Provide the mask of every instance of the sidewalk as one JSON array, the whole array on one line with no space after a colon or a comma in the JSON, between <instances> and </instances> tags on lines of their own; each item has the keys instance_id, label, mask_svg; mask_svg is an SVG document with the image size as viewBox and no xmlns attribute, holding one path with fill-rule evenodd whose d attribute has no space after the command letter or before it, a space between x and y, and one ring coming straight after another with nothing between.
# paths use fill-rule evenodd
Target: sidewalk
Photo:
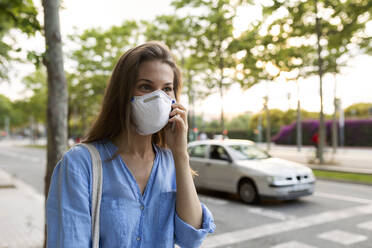
<instances>
[{"instance_id":1,"label":"sidewalk","mask_svg":"<svg viewBox=\"0 0 372 248\"><path fill-rule=\"evenodd\" d=\"M368 174L372 174L372 148L358 148L350 147L338 148L334 155L332 148L328 146L325 150L324 157L326 163L322 165L311 163L310 162L314 157L315 152L315 148L310 146L303 146L299 152L296 146L292 146L280 145L271 144L269 153L273 156L289 160L304 164L312 168L316 169L333 171L350 172ZM262 149L266 150L267 146L264 142L257 145Z\"/></svg>"},{"instance_id":2,"label":"sidewalk","mask_svg":"<svg viewBox=\"0 0 372 248\"><path fill-rule=\"evenodd\" d=\"M44 238L44 197L38 193L30 186L12 177L4 171L0 169L0 248L40 248L43 246Z\"/></svg>"}]
</instances>

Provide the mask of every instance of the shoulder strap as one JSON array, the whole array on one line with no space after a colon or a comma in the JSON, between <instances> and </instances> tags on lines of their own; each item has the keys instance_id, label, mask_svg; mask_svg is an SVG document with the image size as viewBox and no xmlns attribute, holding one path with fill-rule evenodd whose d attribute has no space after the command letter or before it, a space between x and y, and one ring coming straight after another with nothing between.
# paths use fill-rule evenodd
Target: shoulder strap
<instances>
[{"instance_id":1,"label":"shoulder strap","mask_svg":"<svg viewBox=\"0 0 372 248\"><path fill-rule=\"evenodd\" d=\"M92 248L99 248L99 233L100 235L99 226L100 208L102 189L102 167L100 155L96 147L92 144L84 143L80 143L77 145L82 145L88 149L91 155L92 161L92 203L91 207L92 225Z\"/></svg>"}]
</instances>

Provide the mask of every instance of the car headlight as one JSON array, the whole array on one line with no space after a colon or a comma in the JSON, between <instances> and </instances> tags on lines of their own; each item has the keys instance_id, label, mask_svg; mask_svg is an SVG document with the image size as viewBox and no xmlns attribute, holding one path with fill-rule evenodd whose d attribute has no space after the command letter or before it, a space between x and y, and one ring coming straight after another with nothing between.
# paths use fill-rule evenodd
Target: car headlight
<instances>
[{"instance_id":1,"label":"car headlight","mask_svg":"<svg viewBox=\"0 0 372 248\"><path fill-rule=\"evenodd\" d=\"M268 175L267 180L269 183L273 183L286 180L286 177L278 176L269 176Z\"/></svg>"}]
</instances>

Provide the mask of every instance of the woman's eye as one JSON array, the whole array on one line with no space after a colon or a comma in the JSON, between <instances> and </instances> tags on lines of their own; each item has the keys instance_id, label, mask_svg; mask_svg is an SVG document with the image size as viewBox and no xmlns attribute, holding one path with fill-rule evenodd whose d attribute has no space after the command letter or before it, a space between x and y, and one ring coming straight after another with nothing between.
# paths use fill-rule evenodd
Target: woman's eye
<instances>
[{"instance_id":1,"label":"woman's eye","mask_svg":"<svg viewBox=\"0 0 372 248\"><path fill-rule=\"evenodd\" d=\"M140 84L139 89L144 90L146 91L151 89L152 88L148 85L144 84L142 85L141 86Z\"/></svg>"},{"instance_id":2,"label":"woman's eye","mask_svg":"<svg viewBox=\"0 0 372 248\"><path fill-rule=\"evenodd\" d=\"M168 92L172 91L173 89L171 87L167 87L163 89L163 91Z\"/></svg>"}]
</instances>

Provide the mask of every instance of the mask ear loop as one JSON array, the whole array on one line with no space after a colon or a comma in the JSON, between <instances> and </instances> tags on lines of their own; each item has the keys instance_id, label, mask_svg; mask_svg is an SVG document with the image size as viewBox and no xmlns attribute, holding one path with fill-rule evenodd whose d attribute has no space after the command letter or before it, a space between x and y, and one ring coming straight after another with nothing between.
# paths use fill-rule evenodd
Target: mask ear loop
<instances>
[{"instance_id":1,"label":"mask ear loop","mask_svg":"<svg viewBox=\"0 0 372 248\"><path fill-rule=\"evenodd\" d=\"M175 122L173 122L171 127L171 131L174 132L175 124ZM172 99L172 103L173 105L176 101ZM171 108L171 113L173 110L173 108Z\"/></svg>"}]
</instances>

